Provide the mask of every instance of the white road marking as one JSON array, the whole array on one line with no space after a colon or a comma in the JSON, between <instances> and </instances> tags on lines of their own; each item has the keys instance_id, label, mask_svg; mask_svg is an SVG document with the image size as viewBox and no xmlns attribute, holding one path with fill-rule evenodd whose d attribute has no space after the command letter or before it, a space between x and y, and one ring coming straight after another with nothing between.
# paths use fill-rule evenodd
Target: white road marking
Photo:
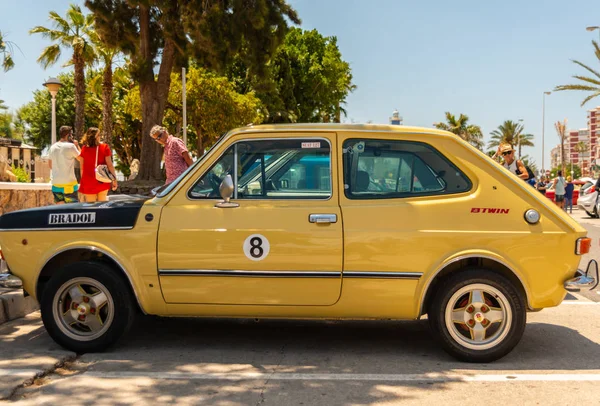
<instances>
[{"instance_id":1,"label":"white road marking","mask_svg":"<svg viewBox=\"0 0 600 406\"><path fill-rule=\"evenodd\" d=\"M560 304L573 305L600 305L600 302L586 301L564 301Z\"/></svg>"},{"instance_id":2,"label":"white road marking","mask_svg":"<svg viewBox=\"0 0 600 406\"><path fill-rule=\"evenodd\" d=\"M168 380L226 380L231 381L252 380L311 381L376 381L399 382L471 382L534 381L600 381L600 373L594 374L589 373L579 374L549 374L545 373L533 374L437 374L433 373L429 374L322 374L300 373L265 373L257 372L235 373L190 373L174 371L156 372L111 372L89 371L79 376L86 377L117 379L135 379L146 378Z\"/></svg>"}]
</instances>

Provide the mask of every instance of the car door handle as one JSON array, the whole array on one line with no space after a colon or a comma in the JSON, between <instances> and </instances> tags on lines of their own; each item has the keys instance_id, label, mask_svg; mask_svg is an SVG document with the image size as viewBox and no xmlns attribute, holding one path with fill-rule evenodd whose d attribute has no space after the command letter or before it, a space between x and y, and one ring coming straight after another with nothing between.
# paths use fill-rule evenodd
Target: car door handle
<instances>
[{"instance_id":1,"label":"car door handle","mask_svg":"<svg viewBox=\"0 0 600 406\"><path fill-rule=\"evenodd\" d=\"M309 217L309 222L312 223L336 223L337 221L337 215L335 214L310 214Z\"/></svg>"}]
</instances>

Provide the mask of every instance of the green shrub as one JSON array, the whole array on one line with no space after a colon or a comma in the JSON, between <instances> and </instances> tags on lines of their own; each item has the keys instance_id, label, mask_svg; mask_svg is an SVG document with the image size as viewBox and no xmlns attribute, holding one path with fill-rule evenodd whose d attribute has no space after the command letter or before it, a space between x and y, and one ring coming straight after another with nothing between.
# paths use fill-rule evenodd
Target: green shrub
<instances>
[{"instance_id":1,"label":"green shrub","mask_svg":"<svg viewBox=\"0 0 600 406\"><path fill-rule=\"evenodd\" d=\"M25 170L24 168L19 167L15 167L13 163L12 168L13 169L11 169L13 173L17 178L17 182L26 183L32 182L31 181L31 179L29 175Z\"/></svg>"}]
</instances>

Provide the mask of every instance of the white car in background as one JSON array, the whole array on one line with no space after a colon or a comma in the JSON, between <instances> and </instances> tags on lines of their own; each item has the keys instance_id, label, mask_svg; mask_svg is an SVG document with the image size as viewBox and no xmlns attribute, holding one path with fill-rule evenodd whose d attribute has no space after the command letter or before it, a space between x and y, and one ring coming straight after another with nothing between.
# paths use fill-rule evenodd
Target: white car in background
<instances>
[{"instance_id":1,"label":"white car in background","mask_svg":"<svg viewBox=\"0 0 600 406\"><path fill-rule=\"evenodd\" d=\"M582 180L586 180L586 182L581 188L579 193L579 197L577 203L578 208L585 211L590 217L596 218L600 218L600 208L598 200L598 191L595 186L595 181L590 178L582 178Z\"/></svg>"}]
</instances>

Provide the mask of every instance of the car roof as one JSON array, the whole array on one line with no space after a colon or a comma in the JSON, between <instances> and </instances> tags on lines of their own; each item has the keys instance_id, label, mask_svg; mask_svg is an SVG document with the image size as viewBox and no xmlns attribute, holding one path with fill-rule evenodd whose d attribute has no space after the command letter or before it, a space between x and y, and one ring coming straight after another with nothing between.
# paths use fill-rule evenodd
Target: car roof
<instances>
[{"instance_id":1,"label":"car roof","mask_svg":"<svg viewBox=\"0 0 600 406\"><path fill-rule=\"evenodd\" d=\"M329 123L299 123L295 124L280 124L250 125L234 129L230 132L253 132L257 131L266 132L293 131L309 131L313 130L328 131L344 131L385 132L408 133L419 133L431 135L437 135L445 137L451 136L460 139L450 132L433 128L417 127L398 125L370 124L351 124Z\"/></svg>"}]
</instances>

